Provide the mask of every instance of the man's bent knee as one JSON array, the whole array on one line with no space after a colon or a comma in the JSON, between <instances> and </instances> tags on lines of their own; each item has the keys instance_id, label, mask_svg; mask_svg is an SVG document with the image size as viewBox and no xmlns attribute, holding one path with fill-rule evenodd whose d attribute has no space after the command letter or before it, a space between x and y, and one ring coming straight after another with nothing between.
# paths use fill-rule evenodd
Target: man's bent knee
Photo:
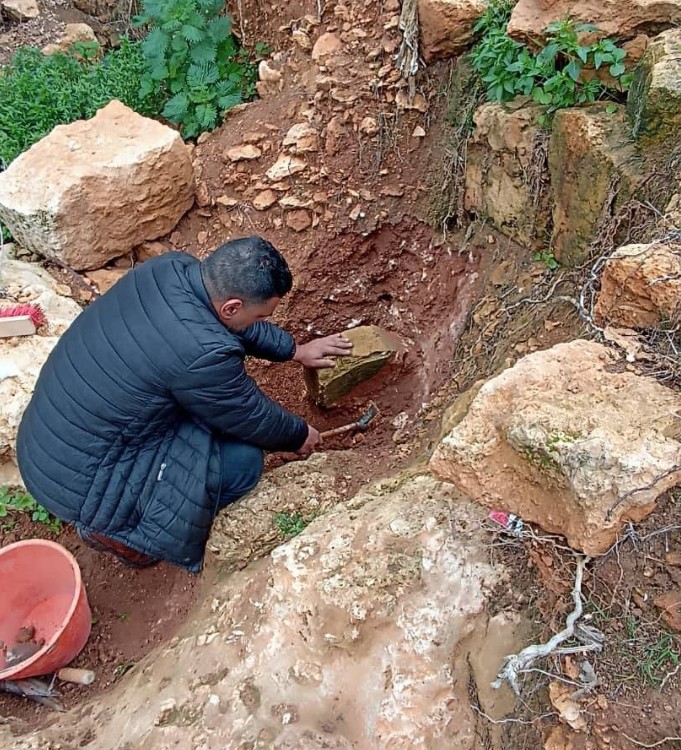
<instances>
[{"instance_id":1,"label":"man's bent knee","mask_svg":"<svg viewBox=\"0 0 681 750\"><path fill-rule=\"evenodd\" d=\"M221 448L222 462L222 470L220 498L220 506L223 507L246 494L256 486L262 474L264 466L264 456L261 449L250 444L234 441L224 441Z\"/></svg>"}]
</instances>

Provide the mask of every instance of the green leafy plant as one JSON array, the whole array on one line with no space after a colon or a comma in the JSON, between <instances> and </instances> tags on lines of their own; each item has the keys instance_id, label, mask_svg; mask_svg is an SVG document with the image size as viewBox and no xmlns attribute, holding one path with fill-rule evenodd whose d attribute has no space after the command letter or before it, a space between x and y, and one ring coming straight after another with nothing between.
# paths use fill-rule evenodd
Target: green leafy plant
<instances>
[{"instance_id":1,"label":"green leafy plant","mask_svg":"<svg viewBox=\"0 0 681 750\"><path fill-rule=\"evenodd\" d=\"M39 49L26 47L18 50L8 65L0 69L0 164L4 169L16 157L50 132L56 125L90 117L113 99L117 99L141 114L153 117L158 115L165 101L159 88L141 93L141 81L146 69L140 42L132 42L123 38L119 48L101 56L101 50L92 43L78 43L67 53L57 53L46 56Z\"/></svg>"},{"instance_id":2,"label":"green leafy plant","mask_svg":"<svg viewBox=\"0 0 681 750\"><path fill-rule=\"evenodd\" d=\"M240 50L233 34L230 15L223 14L224 6L223 0L144 0L141 15L134 17L135 26L149 25L150 30L142 45L148 73L143 78L141 91L143 96L148 96L160 88L169 97L161 114L170 121L181 126L183 137L191 138L218 125L224 112L255 95L255 68Z\"/></svg>"},{"instance_id":3,"label":"green leafy plant","mask_svg":"<svg viewBox=\"0 0 681 750\"><path fill-rule=\"evenodd\" d=\"M554 271L559 268L559 264L552 252L540 251L533 253L533 260L545 263L547 267L550 271Z\"/></svg>"},{"instance_id":4,"label":"green leafy plant","mask_svg":"<svg viewBox=\"0 0 681 750\"><path fill-rule=\"evenodd\" d=\"M58 533L62 527L61 521L50 514L44 507L40 505L27 493L10 489L6 487L0 487L0 519L7 518L11 520L3 523L3 526L13 525L11 518L12 514L23 513L29 513L33 521L40 523L47 527L52 533Z\"/></svg>"},{"instance_id":5,"label":"green leafy plant","mask_svg":"<svg viewBox=\"0 0 681 750\"><path fill-rule=\"evenodd\" d=\"M583 35L597 31L597 27L589 24L576 24L570 19L554 22L546 28L546 44L536 54L525 45L512 39L506 32L513 4L504 1L491 3L486 12L474 28L482 36L472 53L472 61L487 88L487 98L492 101L508 101L520 95L527 96L547 108L541 122L548 126L554 113L559 109L593 103L604 98L615 99L629 88L632 78L625 68L626 51L610 38L587 44L582 44ZM611 80L599 80L595 72L606 66Z\"/></svg>"},{"instance_id":6,"label":"green leafy plant","mask_svg":"<svg viewBox=\"0 0 681 750\"><path fill-rule=\"evenodd\" d=\"M275 514L274 522L279 532L284 539L289 539L300 534L311 521L312 518L305 519L301 514L297 513L290 514L286 512Z\"/></svg>"}]
</instances>

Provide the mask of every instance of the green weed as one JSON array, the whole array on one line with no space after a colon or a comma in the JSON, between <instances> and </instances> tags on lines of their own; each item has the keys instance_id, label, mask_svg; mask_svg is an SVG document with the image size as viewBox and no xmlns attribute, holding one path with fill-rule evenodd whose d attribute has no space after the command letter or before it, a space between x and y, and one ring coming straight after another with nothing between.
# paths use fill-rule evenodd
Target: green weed
<instances>
[{"instance_id":1,"label":"green weed","mask_svg":"<svg viewBox=\"0 0 681 750\"><path fill-rule=\"evenodd\" d=\"M188 139L216 127L222 120L224 112L255 95L255 67L240 49L232 31L231 16L224 14L224 0L144 0L141 15L135 17L133 23L137 26L147 26L151 29L143 42L143 53L147 68L142 80L142 96L152 96L160 89L168 99L161 113L168 120L181 126L183 136Z\"/></svg>"},{"instance_id":2,"label":"green weed","mask_svg":"<svg viewBox=\"0 0 681 750\"><path fill-rule=\"evenodd\" d=\"M539 262L543 262L546 266L548 270L553 271L557 270L560 265L556 259L552 252L538 251L533 254L533 260Z\"/></svg>"},{"instance_id":3,"label":"green weed","mask_svg":"<svg viewBox=\"0 0 681 750\"><path fill-rule=\"evenodd\" d=\"M492 1L486 12L475 26L475 32L482 35L472 54L472 61L487 88L487 98L491 101L506 102L520 95L531 97L536 102L547 107L542 119L542 125L549 125L553 114L559 109L593 103L601 99L615 99L629 88L632 78L625 66L626 51L610 38L587 44L581 44L580 35L597 31L597 27L590 24L576 24L570 19L554 22L546 28L546 45L537 53L508 36L506 29L514 3L503 0ZM614 83L605 83L592 76L584 76L585 69L599 70L606 67Z\"/></svg>"},{"instance_id":4,"label":"green weed","mask_svg":"<svg viewBox=\"0 0 681 750\"><path fill-rule=\"evenodd\" d=\"M16 521L12 516L18 513L29 513L33 521L40 523L53 533L60 533L62 526L61 521L53 516L42 506L37 503L28 493L10 490L6 487L0 487L0 517L4 531L14 527Z\"/></svg>"},{"instance_id":5,"label":"green weed","mask_svg":"<svg viewBox=\"0 0 681 750\"><path fill-rule=\"evenodd\" d=\"M281 536L285 539L289 539L301 533L312 520L314 516L306 519L299 513L290 514L285 512L276 514L274 520L275 525Z\"/></svg>"},{"instance_id":6,"label":"green weed","mask_svg":"<svg viewBox=\"0 0 681 750\"><path fill-rule=\"evenodd\" d=\"M91 117L102 107L116 98L142 115L154 117L159 114L164 102L160 89L141 93L140 83L146 69L140 43L122 39L119 49L110 51L100 59L94 59L94 51L83 45L75 45L69 52L45 56L39 49L27 47L18 49L8 65L0 70L0 164L7 166L17 156L45 136L57 125Z\"/></svg>"}]
</instances>

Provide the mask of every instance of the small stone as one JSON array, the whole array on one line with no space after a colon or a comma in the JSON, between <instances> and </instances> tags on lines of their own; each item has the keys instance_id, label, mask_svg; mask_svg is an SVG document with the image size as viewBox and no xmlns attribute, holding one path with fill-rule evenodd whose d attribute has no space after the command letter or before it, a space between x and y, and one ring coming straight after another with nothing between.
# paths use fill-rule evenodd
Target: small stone
<instances>
[{"instance_id":1,"label":"small stone","mask_svg":"<svg viewBox=\"0 0 681 750\"><path fill-rule=\"evenodd\" d=\"M312 220L308 211L302 210L294 210L287 214L286 219L286 225L295 232L303 232L311 226Z\"/></svg>"},{"instance_id":2,"label":"small stone","mask_svg":"<svg viewBox=\"0 0 681 750\"><path fill-rule=\"evenodd\" d=\"M325 33L320 36L315 43L312 52L312 59L317 61L325 57L338 51L342 48L343 44L341 40L336 34L330 33Z\"/></svg>"},{"instance_id":3,"label":"small stone","mask_svg":"<svg viewBox=\"0 0 681 750\"><path fill-rule=\"evenodd\" d=\"M402 197L404 194L404 189L399 186L389 186L391 185L383 187L380 192L382 196L395 197Z\"/></svg>"},{"instance_id":4,"label":"small stone","mask_svg":"<svg viewBox=\"0 0 681 750\"><path fill-rule=\"evenodd\" d=\"M88 276L92 282L96 285L101 295L104 294L116 284L127 272L125 269L115 268L117 269L109 268L105 269L95 270L88 272Z\"/></svg>"},{"instance_id":5,"label":"small stone","mask_svg":"<svg viewBox=\"0 0 681 750\"><path fill-rule=\"evenodd\" d=\"M275 83L281 80L282 76L280 71L270 66L267 60L263 60L259 63L258 74L261 81Z\"/></svg>"},{"instance_id":6,"label":"small stone","mask_svg":"<svg viewBox=\"0 0 681 750\"><path fill-rule=\"evenodd\" d=\"M49 44L42 48L42 52L46 55L53 54L60 51L67 51L70 47L78 42L98 42L97 38L92 28L87 23L75 23L73 24L66 24L64 34L57 44Z\"/></svg>"},{"instance_id":7,"label":"small stone","mask_svg":"<svg viewBox=\"0 0 681 750\"><path fill-rule=\"evenodd\" d=\"M206 243L208 237L208 233L205 231L200 231L197 235L197 242L202 245Z\"/></svg>"},{"instance_id":8,"label":"small stone","mask_svg":"<svg viewBox=\"0 0 681 750\"><path fill-rule=\"evenodd\" d=\"M317 130L306 123L299 123L292 126L288 131L283 141L283 146L291 149L292 153L315 152L319 150L319 138Z\"/></svg>"},{"instance_id":9,"label":"small stone","mask_svg":"<svg viewBox=\"0 0 681 750\"><path fill-rule=\"evenodd\" d=\"M304 50L308 50L312 48L312 43L310 37L308 33L301 29L297 29L292 32L292 38L300 48Z\"/></svg>"},{"instance_id":10,"label":"small stone","mask_svg":"<svg viewBox=\"0 0 681 750\"><path fill-rule=\"evenodd\" d=\"M0 7L9 19L21 22L36 18L40 16L40 11L36 0L1 0Z\"/></svg>"},{"instance_id":11,"label":"small stone","mask_svg":"<svg viewBox=\"0 0 681 750\"><path fill-rule=\"evenodd\" d=\"M681 567L681 553L677 552L670 552L665 555L665 559L666 563L675 567Z\"/></svg>"},{"instance_id":12,"label":"small stone","mask_svg":"<svg viewBox=\"0 0 681 750\"><path fill-rule=\"evenodd\" d=\"M166 246L160 242L145 242L136 248L135 254L137 262L142 262L161 255L166 252Z\"/></svg>"},{"instance_id":13,"label":"small stone","mask_svg":"<svg viewBox=\"0 0 681 750\"><path fill-rule=\"evenodd\" d=\"M159 711L154 722L156 726L164 725L168 720L171 714L176 710L177 704L176 700L172 698L162 701L159 707Z\"/></svg>"},{"instance_id":14,"label":"small stone","mask_svg":"<svg viewBox=\"0 0 681 750\"><path fill-rule=\"evenodd\" d=\"M308 208L312 205L313 201L297 197L298 196L286 195L279 201L279 205L284 208L296 209L299 208Z\"/></svg>"},{"instance_id":15,"label":"small stone","mask_svg":"<svg viewBox=\"0 0 681 750\"><path fill-rule=\"evenodd\" d=\"M406 90L402 89L396 94L396 103L399 109L414 110L424 113L428 110L428 105L424 96L417 92L410 102L409 96Z\"/></svg>"},{"instance_id":16,"label":"small stone","mask_svg":"<svg viewBox=\"0 0 681 750\"><path fill-rule=\"evenodd\" d=\"M359 131L363 134L371 137L377 134L379 130L378 124L375 118L368 116L361 121L359 127Z\"/></svg>"},{"instance_id":17,"label":"small stone","mask_svg":"<svg viewBox=\"0 0 681 750\"><path fill-rule=\"evenodd\" d=\"M243 134L242 139L244 143L259 143L266 138L266 133L261 131L250 131Z\"/></svg>"},{"instance_id":18,"label":"small stone","mask_svg":"<svg viewBox=\"0 0 681 750\"><path fill-rule=\"evenodd\" d=\"M216 203L217 203L228 208L232 208L238 205L240 201L238 199L225 195L221 195L216 199Z\"/></svg>"},{"instance_id":19,"label":"small stone","mask_svg":"<svg viewBox=\"0 0 681 750\"><path fill-rule=\"evenodd\" d=\"M426 136L426 132L423 127L419 126L416 126L413 131L412 133L412 137L418 138L422 138Z\"/></svg>"},{"instance_id":20,"label":"small stone","mask_svg":"<svg viewBox=\"0 0 681 750\"><path fill-rule=\"evenodd\" d=\"M223 153L225 158L233 162L247 161L257 159L262 156L262 150L253 144L246 144L229 148Z\"/></svg>"},{"instance_id":21,"label":"small stone","mask_svg":"<svg viewBox=\"0 0 681 750\"><path fill-rule=\"evenodd\" d=\"M259 211L263 211L269 208L276 203L278 196L274 190L268 189L261 192L253 199L252 203L254 208Z\"/></svg>"},{"instance_id":22,"label":"small stone","mask_svg":"<svg viewBox=\"0 0 681 750\"><path fill-rule=\"evenodd\" d=\"M665 623L675 630L681 633L681 590L667 592L659 596L654 600L655 606L661 610L661 616Z\"/></svg>"},{"instance_id":23,"label":"small stone","mask_svg":"<svg viewBox=\"0 0 681 750\"><path fill-rule=\"evenodd\" d=\"M388 363L396 360L406 352L404 345L396 335L376 326L362 326L345 332L344 336L353 343L352 355L335 358L335 367L327 370L305 370L306 387L311 398L321 406L327 407L334 403L358 385L374 376Z\"/></svg>"},{"instance_id":24,"label":"small stone","mask_svg":"<svg viewBox=\"0 0 681 750\"><path fill-rule=\"evenodd\" d=\"M353 221L357 221L358 218L360 218L361 212L361 207L358 205L354 207L350 213L350 219Z\"/></svg>"},{"instance_id":25,"label":"small stone","mask_svg":"<svg viewBox=\"0 0 681 750\"><path fill-rule=\"evenodd\" d=\"M267 178L273 181L278 181L301 172L307 168L307 163L304 161L295 157L282 154L278 159L266 173Z\"/></svg>"}]
</instances>

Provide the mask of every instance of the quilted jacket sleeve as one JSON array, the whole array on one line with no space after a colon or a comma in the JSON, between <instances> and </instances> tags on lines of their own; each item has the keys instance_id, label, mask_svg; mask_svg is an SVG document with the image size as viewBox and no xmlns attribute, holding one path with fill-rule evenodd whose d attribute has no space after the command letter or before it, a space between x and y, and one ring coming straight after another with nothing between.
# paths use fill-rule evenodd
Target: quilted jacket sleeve
<instances>
[{"instance_id":1,"label":"quilted jacket sleeve","mask_svg":"<svg viewBox=\"0 0 681 750\"><path fill-rule=\"evenodd\" d=\"M198 358L171 387L174 397L185 410L210 428L221 432L228 436L257 446L266 450L297 451L303 444L307 436L307 424L303 419L291 413L265 395L245 372L242 359L234 353L223 350L214 350Z\"/></svg>"},{"instance_id":2,"label":"quilted jacket sleeve","mask_svg":"<svg viewBox=\"0 0 681 750\"><path fill-rule=\"evenodd\" d=\"M295 353L296 345L292 336L271 322L257 322L237 334L243 344L246 354L262 359L278 362L290 361Z\"/></svg>"}]
</instances>

